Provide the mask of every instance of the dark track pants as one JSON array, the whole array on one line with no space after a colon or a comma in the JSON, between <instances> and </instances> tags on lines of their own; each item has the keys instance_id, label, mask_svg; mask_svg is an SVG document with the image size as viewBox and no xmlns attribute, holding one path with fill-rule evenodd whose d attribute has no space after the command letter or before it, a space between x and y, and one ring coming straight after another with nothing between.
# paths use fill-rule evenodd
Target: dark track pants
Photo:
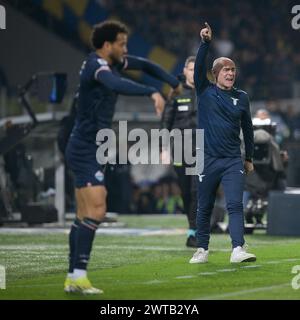
<instances>
[{"instance_id":1,"label":"dark track pants","mask_svg":"<svg viewBox=\"0 0 300 320\"><path fill-rule=\"evenodd\" d=\"M244 243L244 223L243 204L244 174L244 169L242 161L240 157L232 158L216 158L205 155L204 164L204 169L198 180L198 198L197 221L197 230L196 235L198 247L202 247L207 251L210 237L210 219L214 204L218 186L221 182L224 191L229 219L229 230L232 242L232 247L242 246Z\"/></svg>"},{"instance_id":2,"label":"dark track pants","mask_svg":"<svg viewBox=\"0 0 300 320\"><path fill-rule=\"evenodd\" d=\"M184 206L184 210L188 220L189 225L189 229L193 230L197 230L196 224L197 200L197 176L193 175L185 175L186 165L181 165L179 166L174 166L174 168L178 178L178 183L181 190Z\"/></svg>"}]
</instances>

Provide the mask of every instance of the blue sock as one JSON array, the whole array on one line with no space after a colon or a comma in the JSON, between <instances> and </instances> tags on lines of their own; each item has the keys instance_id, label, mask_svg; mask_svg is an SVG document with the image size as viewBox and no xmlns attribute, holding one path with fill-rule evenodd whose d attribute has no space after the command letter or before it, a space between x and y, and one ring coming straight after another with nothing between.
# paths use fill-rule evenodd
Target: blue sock
<instances>
[{"instance_id":1,"label":"blue sock","mask_svg":"<svg viewBox=\"0 0 300 320\"><path fill-rule=\"evenodd\" d=\"M187 237L193 236L194 238L196 234L196 230L190 229L188 229L187 233Z\"/></svg>"},{"instance_id":2,"label":"blue sock","mask_svg":"<svg viewBox=\"0 0 300 320\"><path fill-rule=\"evenodd\" d=\"M81 222L78 229L77 236L77 242L75 258L74 269L77 269L86 270L90 257L90 255L95 234L96 231L100 222L89 218L84 218Z\"/></svg>"},{"instance_id":3,"label":"blue sock","mask_svg":"<svg viewBox=\"0 0 300 320\"><path fill-rule=\"evenodd\" d=\"M77 218L76 218L73 223L71 227L71 229L69 235L69 273L73 273L74 267L75 254L76 248L77 236L77 232L80 224L80 220Z\"/></svg>"}]
</instances>

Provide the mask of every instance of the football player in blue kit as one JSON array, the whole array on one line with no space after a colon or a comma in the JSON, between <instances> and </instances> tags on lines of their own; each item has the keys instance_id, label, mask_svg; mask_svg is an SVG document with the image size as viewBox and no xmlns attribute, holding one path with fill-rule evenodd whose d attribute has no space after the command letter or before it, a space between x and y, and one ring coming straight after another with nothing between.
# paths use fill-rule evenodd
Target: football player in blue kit
<instances>
[{"instance_id":1,"label":"football player in blue kit","mask_svg":"<svg viewBox=\"0 0 300 320\"><path fill-rule=\"evenodd\" d=\"M77 117L66 150L66 160L75 177L75 191L77 207L76 218L71 228L69 236L69 270L64 286L65 292L79 292L85 294L98 294L104 291L93 287L87 276L87 269L95 233L106 212L106 196L107 192L104 183L104 168L96 161L96 152L98 147L96 143L96 136L99 129L111 128L116 103L118 94L142 96L149 96L153 101L158 115L163 111L165 103L164 99L156 88L140 84L120 76L120 71L128 69L141 70L154 77L169 84L176 91L180 92L180 85L177 79L163 70L160 66L143 58L127 55L127 49L128 31L126 26L117 21L106 21L94 27L91 40L94 50L84 62L80 74L80 81Z\"/></svg>"},{"instance_id":2,"label":"football player in blue kit","mask_svg":"<svg viewBox=\"0 0 300 320\"><path fill-rule=\"evenodd\" d=\"M207 77L206 58L212 37L211 27L205 22L205 27L200 31L201 41L195 62L194 79L197 97L198 111L198 128L204 129L204 150L199 150L204 153L204 171L199 175L198 190L197 229L196 236L198 249L190 260L190 263L203 263L208 262L210 230L210 219L215 200L216 192L219 185L221 183L225 194L227 209L229 216L229 231L232 244L231 263L247 262L256 261L256 255L247 252L244 237L244 218L242 201L244 186L244 176L254 169L252 161L254 147L253 130L248 97L247 93L234 87L236 75L236 65L230 58L220 57L213 62L212 73L216 83L211 83ZM245 162L241 157L240 146L241 142L239 136L242 128L245 145Z\"/></svg>"}]
</instances>

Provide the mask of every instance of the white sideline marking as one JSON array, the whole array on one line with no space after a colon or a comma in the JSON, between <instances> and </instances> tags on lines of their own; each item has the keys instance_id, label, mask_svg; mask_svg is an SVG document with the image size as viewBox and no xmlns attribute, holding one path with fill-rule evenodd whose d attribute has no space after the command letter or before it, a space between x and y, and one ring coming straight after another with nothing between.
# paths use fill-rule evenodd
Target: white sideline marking
<instances>
[{"instance_id":1,"label":"white sideline marking","mask_svg":"<svg viewBox=\"0 0 300 320\"><path fill-rule=\"evenodd\" d=\"M268 245L274 245L274 242L270 241L259 240L259 242L256 242L256 240L252 240L254 241L251 241L251 247L258 247ZM277 245L278 244L283 245L293 243L299 243L299 239L285 239L283 240L275 240Z\"/></svg>"},{"instance_id":2,"label":"white sideline marking","mask_svg":"<svg viewBox=\"0 0 300 320\"><path fill-rule=\"evenodd\" d=\"M207 296L205 297L201 297L193 299L194 300L215 300L227 298L235 296L237 296L254 293L268 291L275 289L277 289L290 286L290 283L287 283L283 284L277 285L262 287L247 290L243 290L239 291L226 293L224 294Z\"/></svg>"},{"instance_id":3,"label":"white sideline marking","mask_svg":"<svg viewBox=\"0 0 300 320\"><path fill-rule=\"evenodd\" d=\"M101 234L102 235L116 235L139 236L147 236L168 235L181 235L186 233L186 229L182 228L128 228L120 227L108 228L104 228L99 227L96 232L97 235ZM70 228L44 228L46 227L41 228L37 227L38 228L0 228L0 234L23 234L36 235L43 234L41 235L50 234L63 234L68 235L70 231Z\"/></svg>"},{"instance_id":4,"label":"white sideline marking","mask_svg":"<svg viewBox=\"0 0 300 320\"><path fill-rule=\"evenodd\" d=\"M135 245L129 246L121 246L117 245L103 246L97 246L96 244L95 248L102 249L108 249L112 250L113 249L117 250L122 249L133 250L152 251L189 251L191 250L187 248L177 247L169 247L151 246L133 246Z\"/></svg>"},{"instance_id":5,"label":"white sideline marking","mask_svg":"<svg viewBox=\"0 0 300 320\"><path fill-rule=\"evenodd\" d=\"M286 261L290 262L299 261L300 259L298 258L292 258L290 259L283 259Z\"/></svg>"},{"instance_id":6,"label":"white sideline marking","mask_svg":"<svg viewBox=\"0 0 300 320\"><path fill-rule=\"evenodd\" d=\"M271 264L279 264L287 262L292 262L299 261L300 259L300 258L295 258L291 259L283 259L276 261L268 261L261 264L248 265L244 266L239 266L239 269L245 269L258 268L264 266L262 265ZM227 269L218 269L214 271L210 272L201 272L197 274L203 276L210 275L214 275L218 273L227 272L233 272L239 270L236 268L229 268ZM183 277L187 278L190 277L194 277L194 275L186 275ZM175 278L180 280L180 276L179 276Z\"/></svg>"},{"instance_id":7,"label":"white sideline marking","mask_svg":"<svg viewBox=\"0 0 300 320\"><path fill-rule=\"evenodd\" d=\"M57 284L59 283L52 284L46 283L48 284L34 284L28 285L24 284L20 285L9 285L9 288L7 289L16 288L21 288L26 287L26 288L43 287L62 287L62 284L61 283Z\"/></svg>"},{"instance_id":8,"label":"white sideline marking","mask_svg":"<svg viewBox=\"0 0 300 320\"><path fill-rule=\"evenodd\" d=\"M194 275L187 275L185 276L178 276L174 278L176 279L187 279L197 277Z\"/></svg>"},{"instance_id":9,"label":"white sideline marking","mask_svg":"<svg viewBox=\"0 0 300 320\"><path fill-rule=\"evenodd\" d=\"M236 268L232 268L230 269L223 269L215 270L218 272L232 272L238 270Z\"/></svg>"},{"instance_id":10,"label":"white sideline marking","mask_svg":"<svg viewBox=\"0 0 300 320\"><path fill-rule=\"evenodd\" d=\"M294 259L287 258L289 259L282 259L282 261L291 262L300 261L300 258L292 258Z\"/></svg>"},{"instance_id":11,"label":"white sideline marking","mask_svg":"<svg viewBox=\"0 0 300 320\"><path fill-rule=\"evenodd\" d=\"M144 284L149 284L147 285L154 284L159 284L164 282L166 281L163 281L155 279L156 280L145 281L147 282L141 282Z\"/></svg>"},{"instance_id":12,"label":"white sideline marking","mask_svg":"<svg viewBox=\"0 0 300 320\"><path fill-rule=\"evenodd\" d=\"M121 249L134 250L155 251L186 251L190 252L192 248L187 248L178 246L174 247L148 246L136 246L132 245L126 246L122 246L115 244L117 245L96 245L92 247L95 249L110 249L108 250L117 249L115 250ZM50 245L52 244L46 245L29 245L23 244L25 245L0 245L0 250L26 251L26 252L33 251L30 253L36 254L40 254L40 252L35 250L41 250L62 249L67 250L69 245ZM220 249L213 249L210 251L217 252L227 252L232 250L222 248ZM48 253L44 254L47 255Z\"/></svg>"},{"instance_id":13,"label":"white sideline marking","mask_svg":"<svg viewBox=\"0 0 300 320\"><path fill-rule=\"evenodd\" d=\"M41 250L58 249L67 249L68 247L68 245L54 245L50 244L45 245L31 244L33 245L19 244L17 245L0 245L0 250L14 250L18 251L18 250L22 251L37 250Z\"/></svg>"},{"instance_id":14,"label":"white sideline marking","mask_svg":"<svg viewBox=\"0 0 300 320\"><path fill-rule=\"evenodd\" d=\"M257 268L263 266L260 264L258 265L252 265L242 266L239 268L245 268L246 269L253 268Z\"/></svg>"},{"instance_id":15,"label":"white sideline marking","mask_svg":"<svg viewBox=\"0 0 300 320\"><path fill-rule=\"evenodd\" d=\"M198 275L214 275L218 273L216 272L202 272L198 273Z\"/></svg>"}]
</instances>

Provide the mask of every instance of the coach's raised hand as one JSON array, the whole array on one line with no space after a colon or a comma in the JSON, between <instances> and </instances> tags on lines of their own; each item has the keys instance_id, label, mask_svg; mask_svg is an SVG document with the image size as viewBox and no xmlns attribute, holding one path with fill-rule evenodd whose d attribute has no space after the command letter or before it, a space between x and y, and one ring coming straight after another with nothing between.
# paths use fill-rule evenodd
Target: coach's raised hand
<instances>
[{"instance_id":1,"label":"coach's raised hand","mask_svg":"<svg viewBox=\"0 0 300 320\"><path fill-rule=\"evenodd\" d=\"M200 34L201 39L205 42L210 42L212 38L212 32L211 28L207 22L205 22L205 28L201 29Z\"/></svg>"}]
</instances>

